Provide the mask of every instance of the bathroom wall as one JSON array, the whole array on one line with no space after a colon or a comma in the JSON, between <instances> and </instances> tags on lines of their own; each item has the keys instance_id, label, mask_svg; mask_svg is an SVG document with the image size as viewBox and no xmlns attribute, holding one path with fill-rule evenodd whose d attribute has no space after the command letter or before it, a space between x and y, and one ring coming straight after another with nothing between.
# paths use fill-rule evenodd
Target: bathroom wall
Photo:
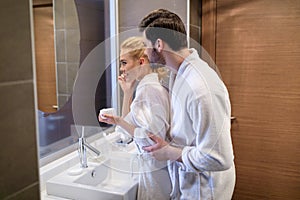
<instances>
[{"instance_id":1,"label":"bathroom wall","mask_svg":"<svg viewBox=\"0 0 300 200\"><path fill-rule=\"evenodd\" d=\"M132 0L121 0L123 1L119 1L119 26L120 32L121 32L135 28L137 28L137 26L142 18L151 11L157 9L162 8L167 9L179 15L186 24L187 20L187 1L183 0L163 0L165 1L157 0L152 0L150 4L148 0L142 0L138 1Z\"/></svg>"},{"instance_id":2,"label":"bathroom wall","mask_svg":"<svg viewBox=\"0 0 300 200\"><path fill-rule=\"evenodd\" d=\"M235 155L236 177L236 182L233 200L248 199L269 199L276 200L299 199L300 195L300 137L299 133L300 127L299 115L300 111L300 28L299 24L300 18L300 5L299 0L291 0L287 1L273 0L271 5L269 0L244 1L226 0L203 0L203 19L202 35L203 46L214 56L216 63L219 68L230 95L232 115L236 118L231 127L231 132Z\"/></svg>"},{"instance_id":3,"label":"bathroom wall","mask_svg":"<svg viewBox=\"0 0 300 200\"><path fill-rule=\"evenodd\" d=\"M157 0L152 0L150 4L148 0L141 0L137 1L133 0L123 0L119 2L119 32L124 34L124 32L134 29L136 29L139 23L143 17L153 10L161 8L170 10L170 11L174 12L179 15L185 24L189 23L188 22L187 15L188 5L186 0L163 0L165 1ZM200 31L201 23L200 17L201 15L201 1L197 0L189 0L190 13L189 16L190 17L189 21L190 25L189 24L190 34L191 38L196 42L200 42L200 37L201 29ZM197 48L196 45L192 47Z\"/></svg>"},{"instance_id":4,"label":"bathroom wall","mask_svg":"<svg viewBox=\"0 0 300 200\"><path fill-rule=\"evenodd\" d=\"M184 23L187 23L187 1L183 0L163 0L165 1L157 0L152 0L150 4L149 1L145 0L136 1L134 0L123 0L119 2L119 32L122 33L120 39L120 43L128 37L138 34L140 34L137 29L139 23L143 17L153 10L161 8L167 9L179 15L182 19Z\"/></svg>"},{"instance_id":5,"label":"bathroom wall","mask_svg":"<svg viewBox=\"0 0 300 200\"><path fill-rule=\"evenodd\" d=\"M0 103L1 107L0 118L0 130L1 135L0 144L0 199L31 199L29 200L39 199L38 161L36 139L36 129L34 83L30 23L30 1L9 0L11 1L0 1L0 43L1 47L0 60Z\"/></svg>"}]
</instances>

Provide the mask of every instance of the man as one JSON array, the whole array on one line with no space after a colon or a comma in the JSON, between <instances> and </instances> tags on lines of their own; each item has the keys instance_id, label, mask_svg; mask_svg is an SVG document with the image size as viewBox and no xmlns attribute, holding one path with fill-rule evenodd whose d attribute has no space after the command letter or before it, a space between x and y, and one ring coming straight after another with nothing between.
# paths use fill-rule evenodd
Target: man
<instances>
[{"instance_id":1,"label":"man","mask_svg":"<svg viewBox=\"0 0 300 200\"><path fill-rule=\"evenodd\" d=\"M215 71L210 68L199 56L195 49L188 49L185 27L182 21L176 14L164 9L160 9L151 12L140 22L139 27L143 34L147 48L145 52L152 63L164 64L171 70L174 76L170 81L171 111L172 116L170 133L171 139L169 143L152 134L151 138L157 143L143 149L149 152L158 160L168 160L169 164L168 166L172 184L171 199L213 199L228 200L232 198L235 182L235 171L233 150L230 132L230 120L231 110L228 92L224 84Z\"/></svg>"}]
</instances>

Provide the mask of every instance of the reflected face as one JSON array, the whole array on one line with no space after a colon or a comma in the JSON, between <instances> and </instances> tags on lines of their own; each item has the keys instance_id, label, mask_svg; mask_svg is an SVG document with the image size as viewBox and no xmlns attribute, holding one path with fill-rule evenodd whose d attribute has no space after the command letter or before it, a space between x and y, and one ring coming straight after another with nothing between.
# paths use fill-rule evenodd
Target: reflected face
<instances>
[{"instance_id":1,"label":"reflected face","mask_svg":"<svg viewBox=\"0 0 300 200\"><path fill-rule=\"evenodd\" d=\"M139 59L136 59L129 55L129 53L122 53L125 51L121 50L120 55L120 74L125 77L126 77L126 80L130 80L137 79L139 75L140 61Z\"/></svg>"}]
</instances>

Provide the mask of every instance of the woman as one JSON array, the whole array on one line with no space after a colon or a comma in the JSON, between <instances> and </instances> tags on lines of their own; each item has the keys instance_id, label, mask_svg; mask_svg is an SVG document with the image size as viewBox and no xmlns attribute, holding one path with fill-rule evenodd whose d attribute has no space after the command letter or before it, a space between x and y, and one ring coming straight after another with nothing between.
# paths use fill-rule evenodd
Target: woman
<instances>
[{"instance_id":1,"label":"woman","mask_svg":"<svg viewBox=\"0 0 300 200\"><path fill-rule=\"evenodd\" d=\"M141 172L139 176L139 180L138 199L155 199L157 200L170 199L171 185L169 175L167 170L166 163L155 160L150 154L141 149L145 146L150 146L152 140L148 138L147 133L151 132L164 139L169 128L169 100L167 90L160 84L159 79L164 72L156 66L151 66L149 62L148 57L144 54L145 48L142 38L136 37L131 37L124 41L121 46L120 59L120 68L121 74L118 78L119 83L124 93L122 112L122 117L104 114L101 118L99 114L99 121L111 124L115 124L125 130L133 138L137 145L140 154L138 157L141 168Z\"/></svg>"}]
</instances>

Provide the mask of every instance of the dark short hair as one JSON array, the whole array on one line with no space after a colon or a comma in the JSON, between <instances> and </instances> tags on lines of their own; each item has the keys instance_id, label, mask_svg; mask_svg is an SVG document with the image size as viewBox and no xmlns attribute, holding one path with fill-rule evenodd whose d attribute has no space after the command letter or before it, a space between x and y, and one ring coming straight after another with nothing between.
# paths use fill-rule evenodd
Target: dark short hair
<instances>
[{"instance_id":1,"label":"dark short hair","mask_svg":"<svg viewBox=\"0 0 300 200\"><path fill-rule=\"evenodd\" d=\"M179 16L167 10L163 9L159 9L151 12L146 16L142 20L139 25L139 29L141 32L145 31L146 38L151 41L152 45L154 45L156 40L159 38L166 42L172 50L177 51L187 47L187 37L185 28L184 24Z\"/></svg>"}]
</instances>

